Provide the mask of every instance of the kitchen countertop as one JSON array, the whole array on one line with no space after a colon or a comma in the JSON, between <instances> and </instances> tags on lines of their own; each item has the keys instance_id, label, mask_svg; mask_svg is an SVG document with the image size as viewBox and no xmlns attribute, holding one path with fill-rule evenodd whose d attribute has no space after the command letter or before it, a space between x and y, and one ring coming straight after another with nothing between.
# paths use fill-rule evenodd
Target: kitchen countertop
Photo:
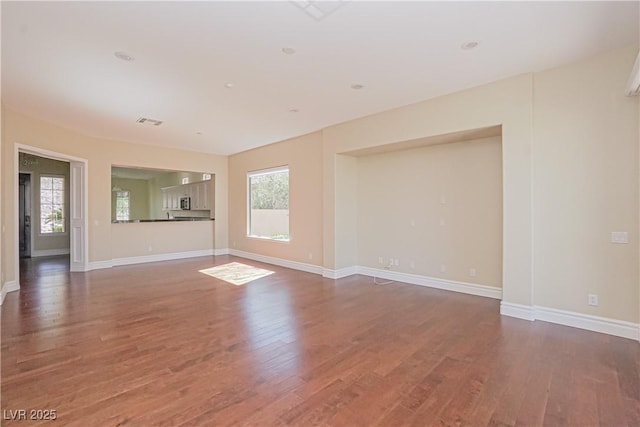
<instances>
[{"instance_id":1,"label":"kitchen countertop","mask_svg":"<svg viewBox=\"0 0 640 427\"><path fill-rule=\"evenodd\" d=\"M214 221L214 218L194 217L177 217L179 218L161 219L150 219L128 220L116 220L111 222L112 224L121 223L137 223L160 222L182 222L205 221Z\"/></svg>"}]
</instances>

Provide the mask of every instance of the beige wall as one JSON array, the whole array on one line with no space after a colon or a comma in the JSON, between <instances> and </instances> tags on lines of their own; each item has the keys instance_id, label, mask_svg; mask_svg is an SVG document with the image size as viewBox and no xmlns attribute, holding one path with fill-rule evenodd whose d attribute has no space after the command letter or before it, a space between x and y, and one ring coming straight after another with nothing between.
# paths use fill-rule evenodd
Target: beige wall
<instances>
[{"instance_id":1,"label":"beige wall","mask_svg":"<svg viewBox=\"0 0 640 427\"><path fill-rule=\"evenodd\" d=\"M399 259L399 265L392 270L427 276L499 287L502 283L502 184L501 143L500 137L437 145L358 158L357 226L358 265L379 268L387 265L390 258ZM470 276L470 269L475 269L477 276ZM379 265L379 257L383 258L383 265Z\"/></svg>"},{"instance_id":2,"label":"beige wall","mask_svg":"<svg viewBox=\"0 0 640 427\"><path fill-rule=\"evenodd\" d=\"M127 244L114 244L112 251L113 259L125 258L148 255L184 252L211 249L214 236L214 229L215 223L211 221L195 221L197 222L133 223L126 223L114 224L112 228L112 238L114 242L122 242Z\"/></svg>"},{"instance_id":3,"label":"beige wall","mask_svg":"<svg viewBox=\"0 0 640 427\"><path fill-rule=\"evenodd\" d=\"M638 202L639 97L623 97L626 82L632 68L637 50L632 48L614 51L579 63L539 73L534 77L534 194L534 304L635 322L639 321ZM611 231L628 231L630 244L611 244L610 236ZM599 294L599 307L587 305L587 294Z\"/></svg>"},{"instance_id":4,"label":"beige wall","mask_svg":"<svg viewBox=\"0 0 640 427\"><path fill-rule=\"evenodd\" d=\"M216 172L216 248L227 247L226 196L229 189L229 247L334 269L352 266L367 256L357 238L357 220L362 207L358 159L344 154L360 149L496 125L502 125L502 275L503 301L530 306L534 304L635 322L640 322L638 226L639 210L639 98L624 98L623 89L637 52L637 45L599 55L582 62L535 74L525 74L326 128L317 132L229 157L229 184L227 187L226 158L89 138L12 112L6 112L8 128L3 130L2 195L14 194L13 142L20 142L89 159L90 197L90 259L95 260L111 259L112 253L124 253L128 233L113 237L109 219L109 164L127 164L129 159L136 159L136 166L199 170ZM291 243L273 242L246 238L246 172L254 170L289 164L291 173ZM629 245L614 245L608 242L610 231L629 231ZM4 204L2 215L9 236L13 236L13 211ZM601 306L595 309L586 305L587 293L599 293ZM13 259L13 244L4 244L2 260Z\"/></svg>"},{"instance_id":5,"label":"beige wall","mask_svg":"<svg viewBox=\"0 0 640 427\"><path fill-rule=\"evenodd\" d=\"M322 155L322 134L318 132L234 155L229 158L229 184L230 248L280 258L321 266L323 262L322 255L322 164L319 160ZM274 241L247 237L247 172L274 167L289 165L290 188L289 219L290 242Z\"/></svg>"},{"instance_id":6,"label":"beige wall","mask_svg":"<svg viewBox=\"0 0 640 427\"><path fill-rule=\"evenodd\" d=\"M93 138L10 110L5 109L2 146L2 194L11 201L18 173L14 168L14 145L18 143L88 160L88 212L89 262L108 261L125 253L134 256L149 255L149 242L142 242L144 250L136 254L128 252L131 240L114 228L128 226L130 231L145 227L145 224L111 224L111 164L164 169L210 171L216 175L214 238L210 237L209 248L228 248L227 203L227 157L179 150L131 143ZM12 203L3 205L3 220L6 227L5 242L2 261L6 281L14 280L14 255L15 222L14 207ZM202 230L193 223L179 223L174 226L181 229L180 238L186 242L193 242L193 250L203 249L199 243ZM167 248L168 252L175 252L170 236L166 236L166 245L154 246ZM154 249L153 254L161 253Z\"/></svg>"},{"instance_id":7,"label":"beige wall","mask_svg":"<svg viewBox=\"0 0 640 427\"><path fill-rule=\"evenodd\" d=\"M337 270L351 267L357 265L358 257L358 241L357 237L358 227L358 163L357 158L345 155L337 155L333 158L335 166L335 176L334 197L336 201L335 206L335 232L333 236L333 240L335 247L335 263L333 268Z\"/></svg>"},{"instance_id":8,"label":"beige wall","mask_svg":"<svg viewBox=\"0 0 640 427\"><path fill-rule=\"evenodd\" d=\"M6 236L4 214L5 205L4 201L8 196L5 192L3 183L0 181L0 292L5 284L5 270L4 266L5 262L5 245L8 240ZM5 130L4 121L5 123L4 104L0 101L0 175L1 181L5 180L3 173Z\"/></svg>"},{"instance_id":9,"label":"beige wall","mask_svg":"<svg viewBox=\"0 0 640 427\"><path fill-rule=\"evenodd\" d=\"M382 255L369 253L369 244L384 247L385 242L364 241L356 236L367 196L362 193L362 177L358 177L358 160L346 154L358 150L438 135L498 125L502 125L502 273L498 274L495 259L480 261L476 279L470 280L467 265L474 261L456 260L461 266L456 279L497 286L503 285L503 301L530 306L539 305L635 322L640 321L638 262L639 179L638 174L638 98L625 98L623 90L637 52L635 45L591 58L585 61L541 73L522 75L323 129L320 133L322 146L322 234L323 268L338 269L362 263L368 265ZM230 233L240 236L244 233L246 166L230 161L231 191L241 190L241 197L230 201L234 214L242 225ZM253 154L240 153L233 158L249 157L257 161L256 168L278 165L287 144L283 143L265 147ZM300 256L290 256L274 244L264 245L243 246L244 250L301 261ZM630 231L630 245L613 245L608 242L610 231ZM587 293L599 293L601 302L597 309L586 305ZM405 255L389 256L410 259L412 250L397 242L398 251L405 251ZM305 157L314 158L315 148L309 148ZM491 252L499 253L499 246L493 240ZM395 195L382 201L393 205ZM422 274L432 275L432 264ZM296 216L296 209L292 207L291 216Z\"/></svg>"},{"instance_id":10,"label":"beige wall","mask_svg":"<svg viewBox=\"0 0 640 427\"><path fill-rule=\"evenodd\" d=\"M19 164L19 172L31 172L31 180L30 184L31 188L31 229L33 246L31 248L31 256L40 256L39 251L60 250L69 250L70 202L70 163L36 156L37 164ZM40 234L40 175L59 175L64 177L65 189L64 187L65 201L64 211L65 217L65 232L52 234Z\"/></svg>"}]
</instances>

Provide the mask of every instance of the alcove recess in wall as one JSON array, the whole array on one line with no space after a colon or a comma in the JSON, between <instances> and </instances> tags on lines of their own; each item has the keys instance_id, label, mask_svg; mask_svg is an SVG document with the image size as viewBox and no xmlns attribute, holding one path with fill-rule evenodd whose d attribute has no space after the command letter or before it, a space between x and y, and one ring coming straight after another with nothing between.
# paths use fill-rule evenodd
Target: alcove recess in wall
<instances>
[{"instance_id":1,"label":"alcove recess in wall","mask_svg":"<svg viewBox=\"0 0 640 427\"><path fill-rule=\"evenodd\" d=\"M342 174L356 180L355 222L357 230L357 265L379 269L388 268L389 260L394 259L391 270L415 275L502 288L502 210L502 126L488 127L410 140L340 154L356 158L353 174Z\"/></svg>"}]
</instances>

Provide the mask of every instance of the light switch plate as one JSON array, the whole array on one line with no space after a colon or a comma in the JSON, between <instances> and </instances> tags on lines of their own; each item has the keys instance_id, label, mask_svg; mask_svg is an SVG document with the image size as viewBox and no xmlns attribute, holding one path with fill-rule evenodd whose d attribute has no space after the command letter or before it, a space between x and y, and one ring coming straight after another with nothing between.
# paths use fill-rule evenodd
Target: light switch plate
<instances>
[{"instance_id":1,"label":"light switch plate","mask_svg":"<svg viewBox=\"0 0 640 427\"><path fill-rule=\"evenodd\" d=\"M624 244L628 244L629 242L628 232L611 232L611 242L613 243Z\"/></svg>"}]
</instances>

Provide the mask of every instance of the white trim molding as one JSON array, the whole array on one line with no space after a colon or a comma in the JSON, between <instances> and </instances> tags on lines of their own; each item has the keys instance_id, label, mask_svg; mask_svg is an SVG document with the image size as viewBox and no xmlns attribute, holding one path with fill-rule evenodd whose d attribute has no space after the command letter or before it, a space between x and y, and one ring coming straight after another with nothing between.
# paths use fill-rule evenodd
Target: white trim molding
<instances>
[{"instance_id":1,"label":"white trim molding","mask_svg":"<svg viewBox=\"0 0 640 427\"><path fill-rule=\"evenodd\" d=\"M31 253L31 257L45 257L49 256L68 255L70 254L70 249L68 248L63 248L59 249L55 249L37 250L32 250Z\"/></svg>"},{"instance_id":2,"label":"white trim molding","mask_svg":"<svg viewBox=\"0 0 640 427\"><path fill-rule=\"evenodd\" d=\"M228 253L232 255L279 266L321 275L323 271L322 267L315 265L289 260L273 257L233 249L229 249Z\"/></svg>"},{"instance_id":3,"label":"white trim molding","mask_svg":"<svg viewBox=\"0 0 640 427\"><path fill-rule=\"evenodd\" d=\"M214 256L227 255L229 254L229 249L227 248L223 248L221 249L214 249Z\"/></svg>"},{"instance_id":4,"label":"white trim molding","mask_svg":"<svg viewBox=\"0 0 640 427\"><path fill-rule=\"evenodd\" d=\"M498 287L475 284L466 282L462 282L425 276L382 269L359 266L357 268L358 274L422 286L469 294L479 296L497 299L502 299L502 289Z\"/></svg>"},{"instance_id":5,"label":"white trim molding","mask_svg":"<svg viewBox=\"0 0 640 427\"><path fill-rule=\"evenodd\" d=\"M199 250L172 253L158 254L131 257L115 258L111 260L95 261L89 263L87 271L110 268L112 267L136 264L156 262L166 261L214 255L214 249L207 249L203 250Z\"/></svg>"},{"instance_id":6,"label":"white trim molding","mask_svg":"<svg viewBox=\"0 0 640 427\"><path fill-rule=\"evenodd\" d=\"M510 303L505 301L501 301L500 312L501 315L507 316L530 321L535 321L535 308L532 306Z\"/></svg>"},{"instance_id":7,"label":"white trim molding","mask_svg":"<svg viewBox=\"0 0 640 427\"><path fill-rule=\"evenodd\" d=\"M111 268L113 267L113 263L112 260L107 260L105 261L92 261L88 263L87 270L88 271Z\"/></svg>"},{"instance_id":8,"label":"white trim molding","mask_svg":"<svg viewBox=\"0 0 640 427\"><path fill-rule=\"evenodd\" d=\"M501 314L526 320L533 321L538 320L556 324L612 335L635 340L640 340L640 324L614 319L546 307L538 306L530 306L510 303L502 301L501 306Z\"/></svg>"},{"instance_id":9,"label":"white trim molding","mask_svg":"<svg viewBox=\"0 0 640 427\"><path fill-rule=\"evenodd\" d=\"M0 304L1 306L3 302L7 293L17 291L21 288L20 287L15 281L7 281L9 282L5 282L2 286L0 290Z\"/></svg>"},{"instance_id":10,"label":"white trim molding","mask_svg":"<svg viewBox=\"0 0 640 427\"><path fill-rule=\"evenodd\" d=\"M336 270L323 268L322 271L322 275L323 277L336 280L353 275L358 274L358 266L352 266L348 267L341 268Z\"/></svg>"},{"instance_id":11,"label":"white trim molding","mask_svg":"<svg viewBox=\"0 0 640 427\"><path fill-rule=\"evenodd\" d=\"M181 252L140 256L120 258L116 258L112 260L112 266L119 266L144 263L166 261L174 260L197 257L210 256L214 255L214 249L204 249L206 250L201 250Z\"/></svg>"},{"instance_id":12,"label":"white trim molding","mask_svg":"<svg viewBox=\"0 0 640 427\"><path fill-rule=\"evenodd\" d=\"M536 320L544 321L573 327L637 340L640 340L640 324L636 324L611 318L607 318L568 311L545 307L535 306Z\"/></svg>"}]
</instances>

